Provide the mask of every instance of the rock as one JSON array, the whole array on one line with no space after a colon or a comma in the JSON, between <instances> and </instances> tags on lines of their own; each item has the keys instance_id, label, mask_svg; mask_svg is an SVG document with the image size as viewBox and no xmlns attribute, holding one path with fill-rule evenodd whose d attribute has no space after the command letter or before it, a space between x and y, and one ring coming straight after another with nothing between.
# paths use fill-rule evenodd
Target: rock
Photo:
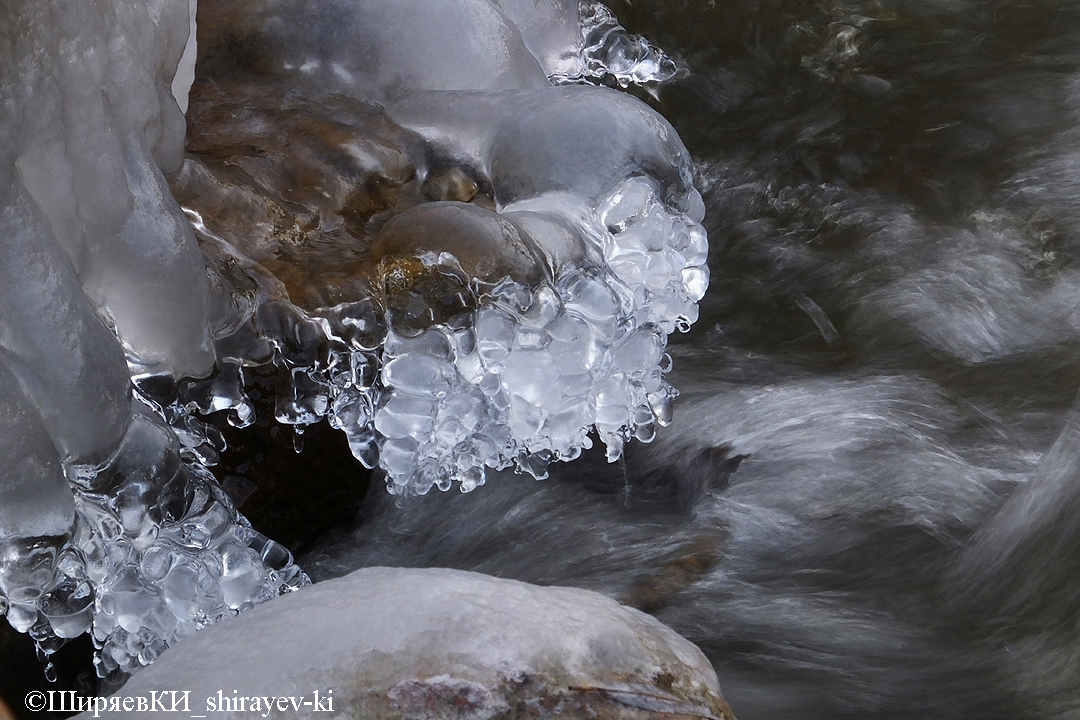
<instances>
[{"instance_id":1,"label":"rock","mask_svg":"<svg viewBox=\"0 0 1080 720\"><path fill-rule=\"evenodd\" d=\"M523 238L523 234L514 223L493 211L460 202L430 202L408 210L388 221L372 243L371 253L375 260L396 256L416 256L426 252L451 252L470 275L491 282L509 276L522 282L537 282L542 276L537 255Z\"/></svg>"},{"instance_id":2,"label":"rock","mask_svg":"<svg viewBox=\"0 0 1080 720\"><path fill-rule=\"evenodd\" d=\"M192 89L188 121L188 157L180 171L170 177L171 189L182 206L198 213L207 230L274 276L296 304L310 310L368 296L365 279L369 272L369 224L377 228L390 217L427 199L420 188L426 172L423 141L395 125L376 106L338 96L313 100L275 80L256 76L242 81L202 76ZM199 234L200 243L207 251L207 236Z\"/></svg>"},{"instance_id":3,"label":"rock","mask_svg":"<svg viewBox=\"0 0 1080 720\"><path fill-rule=\"evenodd\" d=\"M331 697L333 713L324 715L302 705L296 716L328 717L434 719L603 718L612 720L698 718L734 720L707 659L694 645L651 617L595 593L578 589L536 586L457 570L366 568L342 578L323 582L208 628L174 647L120 690L118 698L146 696L162 689L190 690L190 713L226 717L251 717L254 699L290 697L306 702L318 691L323 710ZM121 717L121 713L105 711L101 717ZM246 698L245 711L238 711L239 698Z\"/></svg>"}]
</instances>

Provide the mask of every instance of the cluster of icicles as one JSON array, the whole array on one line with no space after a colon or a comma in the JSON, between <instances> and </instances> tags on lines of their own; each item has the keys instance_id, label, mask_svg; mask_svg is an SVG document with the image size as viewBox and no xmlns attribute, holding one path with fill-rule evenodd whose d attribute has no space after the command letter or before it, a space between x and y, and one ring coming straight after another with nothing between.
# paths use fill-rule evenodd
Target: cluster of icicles
<instances>
[{"instance_id":1,"label":"cluster of icicles","mask_svg":"<svg viewBox=\"0 0 1080 720\"><path fill-rule=\"evenodd\" d=\"M582 38L581 65L574 74L557 73L551 77L554 82L603 82L610 78L623 88L633 84L643 85L668 81L677 75L677 66L661 49L649 43L647 39L626 31L608 7L599 2L588 1L578 4Z\"/></svg>"},{"instance_id":2,"label":"cluster of icicles","mask_svg":"<svg viewBox=\"0 0 1080 720\"><path fill-rule=\"evenodd\" d=\"M0 568L6 593L0 596L0 607L14 628L34 638L48 677L55 675L48 657L68 640L91 630L98 652L94 661L102 678L118 670L129 673L151 663L167 646L207 625L310 583L287 549L252 529L212 477L149 406L145 405L134 416L116 456L100 466L74 466L67 471L75 492L75 525L69 537L16 540L0 546Z\"/></svg>"},{"instance_id":3,"label":"cluster of icicles","mask_svg":"<svg viewBox=\"0 0 1080 720\"><path fill-rule=\"evenodd\" d=\"M426 253L417 259L429 276L428 293L412 290L406 303L387 294L306 314L291 304L274 300L257 306L228 342L234 353L246 343L271 342L277 370L275 416L301 436L305 427L325 419L347 435L353 455L368 468L382 468L391 494L416 495L457 485L466 492L484 483L486 469L514 468L542 479L550 461L573 459L593 445L588 433L595 428L613 462L631 437L650 442L658 425L667 425L676 391L662 377L671 365L664 346L671 331L690 329L709 279L700 198L695 192L686 213L665 206L652 179L633 176L600 201L586 226L586 263L559 271L531 287L509 278L489 284L468 276L450 253ZM245 394L242 361L208 380L187 384L170 412L175 426L198 441L200 432L189 432L190 412L229 411L231 423L242 427L254 421L253 405ZM420 327L414 321L416 315L448 318ZM415 303L441 305L428 313L416 310ZM458 312L447 313L448 296L459 305Z\"/></svg>"}]
</instances>

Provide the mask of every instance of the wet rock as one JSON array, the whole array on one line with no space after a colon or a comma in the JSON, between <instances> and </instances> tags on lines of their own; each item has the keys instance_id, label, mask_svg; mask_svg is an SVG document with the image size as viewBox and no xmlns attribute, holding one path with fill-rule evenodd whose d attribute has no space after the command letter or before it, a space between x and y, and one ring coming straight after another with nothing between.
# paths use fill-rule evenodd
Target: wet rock
<instances>
[{"instance_id":1,"label":"wet rock","mask_svg":"<svg viewBox=\"0 0 1080 720\"><path fill-rule=\"evenodd\" d=\"M701 535L681 549L676 557L660 566L656 572L639 578L624 599L625 604L649 613L655 613L667 606L676 595L707 575L720 560L723 547L727 534L722 530L715 530Z\"/></svg>"},{"instance_id":2,"label":"wet rock","mask_svg":"<svg viewBox=\"0 0 1080 720\"><path fill-rule=\"evenodd\" d=\"M308 588L198 633L131 680L118 694L135 697L163 687L191 689L191 712L221 711L223 699L248 698L245 713L232 703L221 717L248 716L254 698L293 696L312 701L316 689L340 716L364 718L454 719L601 718L612 720L695 719L733 720L709 662L697 648L654 619L597 594L577 589L537 586L454 570L370 568ZM311 707L301 707L300 715L311 714Z\"/></svg>"},{"instance_id":3,"label":"wet rock","mask_svg":"<svg viewBox=\"0 0 1080 720\"><path fill-rule=\"evenodd\" d=\"M363 279L369 267L370 236L387 218L428 199L421 186L426 174L423 142L392 123L376 106L338 96L323 98L304 97L267 78L251 77L241 81L201 78L192 88L188 120L187 161L169 180L173 193L185 208L198 213L206 228L281 281L293 301L307 310L354 300L367 294Z\"/></svg>"},{"instance_id":4,"label":"wet rock","mask_svg":"<svg viewBox=\"0 0 1080 720\"><path fill-rule=\"evenodd\" d=\"M536 282L541 276L537 253L530 249L521 232L512 222L492 211L459 202L431 202L405 212L389 221L382 229L372 245L372 256L377 259L397 255L412 256L430 252L451 252L470 275L491 282L510 276L520 281Z\"/></svg>"}]
</instances>

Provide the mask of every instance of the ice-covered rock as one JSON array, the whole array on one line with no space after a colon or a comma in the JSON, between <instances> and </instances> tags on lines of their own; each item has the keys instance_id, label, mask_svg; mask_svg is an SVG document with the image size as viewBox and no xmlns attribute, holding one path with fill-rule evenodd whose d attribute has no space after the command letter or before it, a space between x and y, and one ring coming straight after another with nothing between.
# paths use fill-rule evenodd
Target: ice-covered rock
<instances>
[{"instance_id":1,"label":"ice-covered rock","mask_svg":"<svg viewBox=\"0 0 1080 720\"><path fill-rule=\"evenodd\" d=\"M511 467L543 478L551 460L572 460L593 443L588 434L595 428L614 461L631 438L648 442L669 419L674 390L663 379L667 335L690 327L708 281L702 199L693 187L691 158L669 123L637 99L613 89L523 80L504 59L529 56L553 79L576 62L576 79L591 77L586 49L600 27L608 43L627 36L602 6L567 2L353 3L235 3L205 0L203 48L214 82L196 83L192 108L193 149L197 152L173 182L178 194L200 219L200 236L208 247L223 239L282 279L297 309L284 302L258 309L253 329L274 347L279 376L277 419L302 429L324 417L347 434L356 457L385 471L391 492L415 494L456 485L467 491L484 482L486 469ZM445 42L445 25L455 13L471 13L467 43ZM252 334L243 329L217 347L239 363L254 363L242 351ZM384 316L361 324L383 334L358 344L347 318L357 312Z\"/></svg>"},{"instance_id":2,"label":"ice-covered rock","mask_svg":"<svg viewBox=\"0 0 1080 720\"><path fill-rule=\"evenodd\" d=\"M538 586L455 570L370 568L307 588L187 639L119 690L118 697L135 697L166 688L190 689L189 712L236 718L249 716L258 697L264 711L269 698L289 697L302 703L314 701L317 690L323 709L300 705L298 716L315 718L332 709L332 717L435 719L554 718L596 717L637 720L678 717L733 720L708 660L696 647L651 617L594 593L577 589ZM122 717L122 712L102 712L101 717Z\"/></svg>"}]
</instances>

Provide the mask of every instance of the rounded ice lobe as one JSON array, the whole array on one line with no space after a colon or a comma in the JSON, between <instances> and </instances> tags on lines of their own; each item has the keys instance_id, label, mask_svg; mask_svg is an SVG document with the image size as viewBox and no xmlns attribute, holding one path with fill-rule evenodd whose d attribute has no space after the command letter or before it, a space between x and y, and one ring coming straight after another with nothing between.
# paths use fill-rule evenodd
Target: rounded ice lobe
<instances>
[{"instance_id":1,"label":"rounded ice lobe","mask_svg":"<svg viewBox=\"0 0 1080 720\"><path fill-rule=\"evenodd\" d=\"M631 96L604 88L580 86L554 89L521 97L510 116L501 123L492 140L489 152L490 174L498 201L504 204L550 192L570 192L592 202L611 187L612 180L643 172L659 180L672 198L685 196L692 187L689 155L674 129L659 115Z\"/></svg>"}]
</instances>

